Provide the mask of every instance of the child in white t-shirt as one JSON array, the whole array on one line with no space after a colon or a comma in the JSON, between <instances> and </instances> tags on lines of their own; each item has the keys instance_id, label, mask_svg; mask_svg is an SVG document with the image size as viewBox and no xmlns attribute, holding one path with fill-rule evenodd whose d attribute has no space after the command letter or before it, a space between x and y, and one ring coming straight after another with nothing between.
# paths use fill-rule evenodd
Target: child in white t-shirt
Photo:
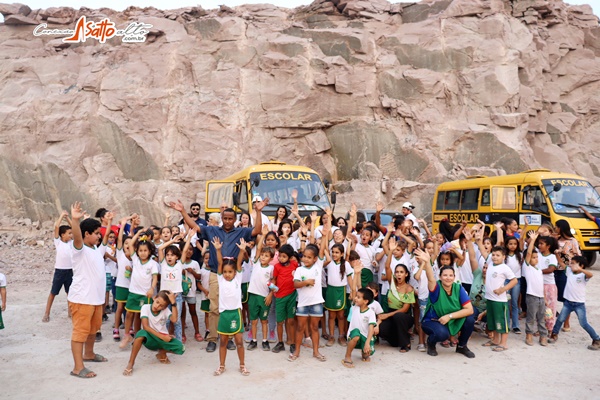
<instances>
[{"instance_id":1,"label":"child in white t-shirt","mask_svg":"<svg viewBox=\"0 0 600 400\"><path fill-rule=\"evenodd\" d=\"M563 308L554 326L549 342L554 344L558 339L558 334L563 324L573 310L577 315L581 327L589 334L592 339L592 344L587 348L591 350L600 350L600 337L587 321L585 303L586 283L593 277L592 273L585 269L590 265L586 258L582 256L573 256L570 261L569 267L566 272L567 278L567 282L565 287Z\"/></svg>"},{"instance_id":2,"label":"child in white t-shirt","mask_svg":"<svg viewBox=\"0 0 600 400\"><path fill-rule=\"evenodd\" d=\"M273 296L273 291L269 288L269 284L272 278L274 266L270 264L275 254L275 249L271 247L263 247L263 237L259 236L257 239L257 245L256 256L252 261L252 271L248 289L248 310L251 327L252 340L248 344L247 350L251 351L257 348L258 321L260 320L262 328L262 351L270 351L270 346L268 340L268 317ZM262 233L266 233L264 228ZM246 245L245 241L241 244Z\"/></svg>"},{"instance_id":3,"label":"child in white t-shirt","mask_svg":"<svg viewBox=\"0 0 600 400\"><path fill-rule=\"evenodd\" d=\"M368 306L373 300L373 293L368 288L362 288L358 290L354 300L354 306L350 309L348 335L348 342L345 357L342 361L342 365L349 368L355 368L351 356L352 351L356 348L361 349L362 361L370 362L370 356L375 353L374 333L376 322L376 317L374 311Z\"/></svg>"},{"instance_id":4,"label":"child in white t-shirt","mask_svg":"<svg viewBox=\"0 0 600 400\"><path fill-rule=\"evenodd\" d=\"M209 290L209 285L210 275L211 271L208 263L209 261L210 255L207 250L203 255L203 263L201 267L200 274L200 279L196 281L199 294L198 300L200 303L200 310L204 312L205 320L205 326L208 330L209 323L208 322L208 317L210 309ZM208 336L209 332L210 331L206 330L204 338L205 340Z\"/></svg>"},{"instance_id":5,"label":"child in white t-shirt","mask_svg":"<svg viewBox=\"0 0 600 400\"><path fill-rule=\"evenodd\" d=\"M104 321L108 320L107 314L111 314L111 308L109 304L110 294L112 290L113 286L113 275L116 281L117 268L116 249L115 242L116 244L116 235L111 229L108 233L108 240L104 256L104 262L106 278L106 285L105 306L103 318ZM114 302L114 294L113 296L113 304Z\"/></svg>"},{"instance_id":6,"label":"child in white t-shirt","mask_svg":"<svg viewBox=\"0 0 600 400\"><path fill-rule=\"evenodd\" d=\"M6 289L7 283L6 277L4 274L0 273L0 298L1 302L0 309L0 329L4 329L4 325L2 317L2 312L6 310L6 303L7 293Z\"/></svg>"},{"instance_id":7,"label":"child in white t-shirt","mask_svg":"<svg viewBox=\"0 0 600 400\"><path fill-rule=\"evenodd\" d=\"M148 350L158 350L156 357L162 364L171 364L166 352L182 355L185 350L184 344L179 340L174 338L168 333L167 322L175 323L177 316L177 305L175 299L175 294L168 291L162 290L153 298L153 303L143 305L140 312L143 329L137 332L132 348L129 362L122 374L129 377L132 374L135 360L143 344ZM172 309L167 308L170 304Z\"/></svg>"},{"instance_id":8,"label":"child in white t-shirt","mask_svg":"<svg viewBox=\"0 0 600 400\"><path fill-rule=\"evenodd\" d=\"M522 269L522 273L525 278L527 283L526 300L527 307L526 324L526 345L533 346L533 336L537 323L537 329L540 335L539 344L546 347L548 343L548 332L545 323L545 316L546 304L544 296L544 279L542 270L539 263L539 254L533 244L537 240L538 234L534 232L531 237L531 244L528 248L525 257L525 261Z\"/></svg>"},{"instance_id":9,"label":"child in white t-shirt","mask_svg":"<svg viewBox=\"0 0 600 400\"><path fill-rule=\"evenodd\" d=\"M241 310L242 306L241 301L242 265L242 257L246 247L244 242L238 245L240 252L237 262L237 266L235 265L236 261L232 259L223 260L221 250L223 245L218 237L214 237L211 243L215 248L218 260L219 308L219 319L217 331L220 336L219 354L220 364L218 368L214 371L214 375L218 376L225 372L225 364L227 352L227 343L233 338L235 342L240 363L239 370L242 375L246 376L250 374L245 365L245 354L242 335L243 327L241 315Z\"/></svg>"},{"instance_id":10,"label":"child in white t-shirt","mask_svg":"<svg viewBox=\"0 0 600 400\"><path fill-rule=\"evenodd\" d=\"M190 284L189 291L183 297L181 322L182 324L182 338L185 339L186 319L186 309L185 304L187 303L189 312L191 317L194 330L194 339L199 342L203 341L203 337L199 331L199 326L198 315L196 310L197 296L197 280L201 279L201 271L199 263L192 259L193 253L193 247L191 243L191 239L196 236L194 230L190 238L190 240L187 239L182 251L182 266L184 274Z\"/></svg>"},{"instance_id":11,"label":"child in white t-shirt","mask_svg":"<svg viewBox=\"0 0 600 400\"><path fill-rule=\"evenodd\" d=\"M484 344L485 347L492 347L493 351L500 352L508 349L507 342L509 330L508 321L508 305L506 293L508 291L517 284L517 280L511 269L504 262L506 253L504 247L497 246L492 249L492 265L488 266L486 273L485 288L485 292L487 312L487 324L490 330L494 332L493 339ZM511 281L505 285L506 280Z\"/></svg>"},{"instance_id":12,"label":"child in white t-shirt","mask_svg":"<svg viewBox=\"0 0 600 400\"><path fill-rule=\"evenodd\" d=\"M113 339L118 342L121 338L119 328L121 324L122 316L129 293L129 289L132 269L132 262L131 257L133 253L132 238L128 237L124 238L124 233L127 222L132 217L125 217L120 222L120 227L117 239L116 253L117 263L117 274L115 284L116 288L114 298L117 304L115 314L115 318L113 330Z\"/></svg>"},{"instance_id":13,"label":"child in white t-shirt","mask_svg":"<svg viewBox=\"0 0 600 400\"><path fill-rule=\"evenodd\" d=\"M71 256L72 243L73 238L71 226L67 211L63 211L55 223L54 228L54 243L56 251L56 255L55 268L51 290L47 302L45 313L41 322L49 322L51 308L55 297L60 293L60 290L63 286L67 296L72 280L73 274ZM64 219L69 225L60 225Z\"/></svg>"}]
</instances>

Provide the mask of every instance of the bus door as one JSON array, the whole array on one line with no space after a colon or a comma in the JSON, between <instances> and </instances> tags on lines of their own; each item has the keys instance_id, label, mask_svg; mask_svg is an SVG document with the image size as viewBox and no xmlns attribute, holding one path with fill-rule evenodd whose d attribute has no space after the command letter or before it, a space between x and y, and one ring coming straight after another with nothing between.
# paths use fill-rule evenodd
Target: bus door
<instances>
[{"instance_id":1,"label":"bus door","mask_svg":"<svg viewBox=\"0 0 600 400\"><path fill-rule=\"evenodd\" d=\"M208 181L207 184L206 191L205 212L207 221L209 213L220 212L220 208L222 204L226 204L229 207L233 207L234 203L233 198L235 181Z\"/></svg>"},{"instance_id":2,"label":"bus door","mask_svg":"<svg viewBox=\"0 0 600 400\"><path fill-rule=\"evenodd\" d=\"M520 226L527 224L535 230L543 223L550 223L549 208L546 199L539 185L526 185L522 190L522 199L521 201L519 218L518 222Z\"/></svg>"},{"instance_id":3,"label":"bus door","mask_svg":"<svg viewBox=\"0 0 600 400\"><path fill-rule=\"evenodd\" d=\"M490 195L491 193L490 204L491 214L489 223L493 224L504 217L512 218L518 221L518 208L517 195L518 191L516 185L498 185L496 186L490 186Z\"/></svg>"}]
</instances>

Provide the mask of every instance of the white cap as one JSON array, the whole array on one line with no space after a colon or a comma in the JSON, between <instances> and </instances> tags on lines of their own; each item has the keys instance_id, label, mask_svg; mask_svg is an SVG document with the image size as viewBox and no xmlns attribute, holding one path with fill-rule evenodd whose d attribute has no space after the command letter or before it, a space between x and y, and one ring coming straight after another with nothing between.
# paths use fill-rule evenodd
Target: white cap
<instances>
[{"instance_id":1,"label":"white cap","mask_svg":"<svg viewBox=\"0 0 600 400\"><path fill-rule=\"evenodd\" d=\"M411 204L413 203L407 202L405 202L402 206L402 208L413 209L415 208L415 206Z\"/></svg>"},{"instance_id":2,"label":"white cap","mask_svg":"<svg viewBox=\"0 0 600 400\"><path fill-rule=\"evenodd\" d=\"M257 202L261 202L262 200L261 196L257 195L256 194L253 198L252 203Z\"/></svg>"}]
</instances>

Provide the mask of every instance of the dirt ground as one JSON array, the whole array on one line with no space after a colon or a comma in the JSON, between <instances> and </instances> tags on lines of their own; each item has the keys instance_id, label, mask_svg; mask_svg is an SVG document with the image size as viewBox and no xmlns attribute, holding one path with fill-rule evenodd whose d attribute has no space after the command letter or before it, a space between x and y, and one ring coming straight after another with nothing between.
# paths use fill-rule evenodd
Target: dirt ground
<instances>
[{"instance_id":1,"label":"dirt ground","mask_svg":"<svg viewBox=\"0 0 600 400\"><path fill-rule=\"evenodd\" d=\"M598 371L600 367L600 352L586 350L591 341L573 314L571 333L561 333L559 343L546 347L524 345L525 335L510 334L508 352L496 353L480 346L486 340L475 332L468 344L477 357L470 360L450 349L438 348L439 356L434 358L414 350L404 355L384 343L379 345L371 363L360 363L358 351L354 355L356 368L348 369L340 365L345 349L338 345L321 349L328 361L319 362L303 349L300 359L294 363L286 361L287 351L277 354L260 351L246 352L246 364L252 375L244 377L237 372L237 352L228 351L227 370L221 377L213 377L212 372L218 365L218 353L205 353L206 344L195 342L189 328L185 355L170 355L172 365L161 365L152 352L142 348L132 377L121 376L129 356L129 350L121 351L112 338L112 319L102 325L104 340L96 345L96 351L110 359L107 363L86 365L99 375L94 379L86 380L68 376L72 366L70 347L71 324L67 316L66 296L62 292L56 299L49 324L41 322L52 278L54 251L47 248L3 247L0 251L0 271L8 276L8 304L3 316L6 328L0 331L0 399L75 399L83 397L94 399L121 399L126 396L163 399L168 396L213 395L251 399L275 396L288 399L333 398L392 398L398 396L464 398L489 398L499 396L536 399L555 399L569 397L580 399L598 399L600 390ZM597 264L592 270L596 275L587 286L587 320L596 330L600 330L600 268ZM520 325L524 332L524 319Z\"/></svg>"}]
</instances>

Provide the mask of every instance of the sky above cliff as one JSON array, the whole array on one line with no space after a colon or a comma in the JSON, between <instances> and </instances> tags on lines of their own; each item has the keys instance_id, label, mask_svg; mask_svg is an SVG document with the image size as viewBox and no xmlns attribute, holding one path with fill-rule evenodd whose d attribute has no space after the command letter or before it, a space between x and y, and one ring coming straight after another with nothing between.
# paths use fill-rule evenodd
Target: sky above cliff
<instances>
[{"instance_id":1,"label":"sky above cliff","mask_svg":"<svg viewBox=\"0 0 600 400\"><path fill-rule=\"evenodd\" d=\"M69 6L75 8L83 6L94 8L108 7L120 11L130 5L141 7L153 6L160 9L171 9L196 5L199 4L206 9L218 8L222 4L233 6L255 3L270 3L282 7L293 8L302 5L310 4L313 0L206 0L202 1L186 0L130 0L124 1L90 0L19 0L28 5L33 9L64 6ZM572 4L590 4L594 10L595 15L600 15L600 0L568 0L567 3ZM396 3L400 1L390 1Z\"/></svg>"}]
</instances>

